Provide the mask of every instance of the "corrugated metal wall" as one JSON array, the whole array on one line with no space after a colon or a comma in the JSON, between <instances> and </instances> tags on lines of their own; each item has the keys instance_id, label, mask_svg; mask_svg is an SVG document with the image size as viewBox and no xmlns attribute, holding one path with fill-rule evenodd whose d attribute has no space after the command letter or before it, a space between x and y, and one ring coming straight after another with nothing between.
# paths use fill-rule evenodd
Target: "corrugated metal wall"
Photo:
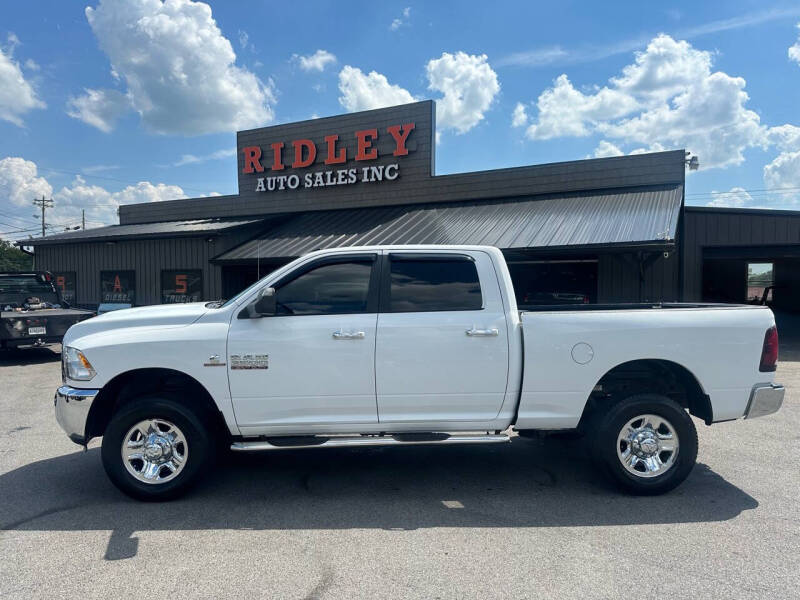
<instances>
[{"instance_id":1,"label":"corrugated metal wall","mask_svg":"<svg viewBox=\"0 0 800 600\"><path fill-rule=\"evenodd\" d=\"M671 253L668 259L660 255L653 264L645 268L640 299L640 279L636 256L629 254L603 254L598 257L598 303L679 301L679 259L677 254Z\"/></svg>"},{"instance_id":2,"label":"corrugated metal wall","mask_svg":"<svg viewBox=\"0 0 800 600\"><path fill-rule=\"evenodd\" d=\"M134 270L136 274L136 305L143 305L160 303L161 271L165 269L201 269L203 276L203 298L208 300L222 298L221 268L210 263L210 259L252 237L254 231L248 230L211 238L214 242L209 242L206 237L183 237L179 238L120 241L112 244L100 243L77 243L36 246L35 269L54 272L71 271L76 273L76 303L82 305L98 305L101 295L100 270Z\"/></svg>"},{"instance_id":3,"label":"corrugated metal wall","mask_svg":"<svg viewBox=\"0 0 800 600\"><path fill-rule=\"evenodd\" d=\"M686 238L684 246L685 293L684 301L702 301L702 282L703 248L731 246L767 246L777 244L800 244L800 214L772 211L745 212L741 210L707 209L696 207L687 207L685 211L686 227Z\"/></svg>"}]
</instances>

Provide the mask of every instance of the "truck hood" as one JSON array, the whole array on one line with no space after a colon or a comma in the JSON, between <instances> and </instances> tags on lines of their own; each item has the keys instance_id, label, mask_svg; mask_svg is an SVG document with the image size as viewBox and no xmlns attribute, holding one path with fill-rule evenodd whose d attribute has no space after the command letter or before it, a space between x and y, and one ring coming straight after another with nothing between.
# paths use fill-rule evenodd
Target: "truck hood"
<instances>
[{"instance_id":1,"label":"truck hood","mask_svg":"<svg viewBox=\"0 0 800 600\"><path fill-rule=\"evenodd\" d=\"M195 303L151 306L118 310L103 314L81 322L71 327L64 338L64 345L69 345L70 341L76 338L92 334L121 328L142 327L185 326L197 321L201 316L209 311L204 302Z\"/></svg>"}]
</instances>

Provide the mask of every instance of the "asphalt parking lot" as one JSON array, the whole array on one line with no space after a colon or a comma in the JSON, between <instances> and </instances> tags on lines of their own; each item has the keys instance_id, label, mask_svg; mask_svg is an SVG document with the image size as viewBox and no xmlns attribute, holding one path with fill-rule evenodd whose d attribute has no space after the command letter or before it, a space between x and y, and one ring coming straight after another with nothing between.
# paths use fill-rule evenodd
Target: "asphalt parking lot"
<instances>
[{"instance_id":1,"label":"asphalt parking lot","mask_svg":"<svg viewBox=\"0 0 800 600\"><path fill-rule=\"evenodd\" d=\"M789 390L782 412L767 418L704 427L699 421L700 447L697 467L683 485L665 497L635 498L620 494L595 472L582 446L573 442L515 440L504 446L297 451L233 457L186 498L165 505L133 502L111 486L102 469L97 439L86 453L66 439L53 418L52 393L60 382L59 354L46 349L0 355L0 597L9 598L181 597L186 598L447 598L794 597L800 568L800 476L796 450L800 436L800 347L784 350L777 377Z\"/></svg>"}]
</instances>

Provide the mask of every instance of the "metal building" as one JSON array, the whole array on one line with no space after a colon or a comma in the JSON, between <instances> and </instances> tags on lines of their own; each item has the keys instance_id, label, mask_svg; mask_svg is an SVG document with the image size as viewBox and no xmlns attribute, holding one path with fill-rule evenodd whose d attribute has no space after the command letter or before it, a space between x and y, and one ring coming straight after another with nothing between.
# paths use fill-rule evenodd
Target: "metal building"
<instances>
[{"instance_id":1,"label":"metal building","mask_svg":"<svg viewBox=\"0 0 800 600\"><path fill-rule=\"evenodd\" d=\"M760 291L772 301L790 304L798 298L797 262L800 258L800 214L771 211L738 211L684 208L685 154L683 150L447 175L434 174L435 104L429 101L241 132L237 134L239 195L121 206L118 225L21 241L35 248L36 268L51 270L64 291L76 304L94 306L108 300L144 304L226 298L282 263L315 249L364 244L485 244L500 247L508 257L519 303L620 302L720 299L744 301Z\"/></svg>"}]
</instances>

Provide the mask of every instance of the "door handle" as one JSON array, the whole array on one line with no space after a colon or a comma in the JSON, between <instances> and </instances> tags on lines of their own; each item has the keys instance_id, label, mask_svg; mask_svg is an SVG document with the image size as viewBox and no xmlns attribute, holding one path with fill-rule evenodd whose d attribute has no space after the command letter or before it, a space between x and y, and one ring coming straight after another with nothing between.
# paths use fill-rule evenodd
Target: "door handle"
<instances>
[{"instance_id":1,"label":"door handle","mask_svg":"<svg viewBox=\"0 0 800 600\"><path fill-rule=\"evenodd\" d=\"M332 337L336 340L346 340L365 339L365 332L361 331L353 332L342 332L341 330L333 332Z\"/></svg>"},{"instance_id":2,"label":"door handle","mask_svg":"<svg viewBox=\"0 0 800 600\"><path fill-rule=\"evenodd\" d=\"M499 331L495 328L487 329L477 329L474 327L466 331L466 335L472 337L495 337L499 335Z\"/></svg>"}]
</instances>

